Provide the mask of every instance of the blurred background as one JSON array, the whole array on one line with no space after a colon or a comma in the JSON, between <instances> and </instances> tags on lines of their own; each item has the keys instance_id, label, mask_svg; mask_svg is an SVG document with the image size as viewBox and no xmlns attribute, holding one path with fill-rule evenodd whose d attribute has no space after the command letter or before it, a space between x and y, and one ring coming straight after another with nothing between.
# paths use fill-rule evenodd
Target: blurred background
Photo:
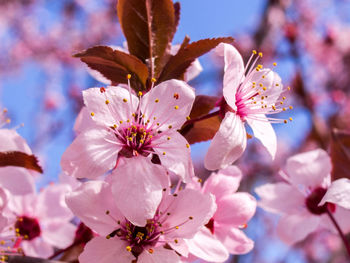
<instances>
[{"instance_id":1,"label":"blurred background","mask_svg":"<svg viewBox=\"0 0 350 263\"><path fill-rule=\"evenodd\" d=\"M180 24L173 43L181 43L186 34L194 41L204 38L232 36L236 39L235 45L247 60L254 48L264 53L261 63L270 68L273 62L277 62L276 71L281 75L284 85L292 87L287 96L287 102L295 108L280 118L293 117L293 122L275 125L278 139L277 157L273 162L256 138L249 140L248 147L244 155L237 163L245 175L240 190L252 193L255 186L280 180L278 172L283 166L287 157L295 153L317 148L329 149L332 128L350 130L350 1L346 0L253 0L243 1L221 0L216 2L207 0L180 0L181 6ZM0 107L8 109L8 116L12 122L6 128L15 128L28 142L33 151L39 158L45 173L39 178L38 188L57 180L60 170L59 162L62 154L74 138L73 125L82 104L81 91L90 87L103 85L89 75L84 64L77 59L72 58L72 54L95 45L122 45L125 40L119 26L115 8L116 0L0 0ZM341 241L338 237L327 232L321 232L309 236L306 240L291 248L280 242L275 233L277 217L259 209L246 230L247 235L255 241L255 249L247 255L233 257L229 262L257 262L261 263L294 262L346 262ZM222 95L223 62L213 52L199 58L204 71L189 83L196 88L196 94ZM210 174L203 168L203 158L209 143L205 142L191 145L197 175L204 178Z\"/></svg>"}]
</instances>

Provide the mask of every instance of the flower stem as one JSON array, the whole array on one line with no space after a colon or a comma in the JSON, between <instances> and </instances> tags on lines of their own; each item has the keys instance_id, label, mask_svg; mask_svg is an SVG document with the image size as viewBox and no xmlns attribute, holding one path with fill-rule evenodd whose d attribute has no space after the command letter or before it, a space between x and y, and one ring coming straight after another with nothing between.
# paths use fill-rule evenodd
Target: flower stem
<instances>
[{"instance_id":1,"label":"flower stem","mask_svg":"<svg viewBox=\"0 0 350 263\"><path fill-rule=\"evenodd\" d=\"M332 211L331 213L327 207L327 213L330 218L332 222L336 228L343 242L349 256L350 258L350 245L345 236L339 225L336 220L332 214Z\"/></svg>"},{"instance_id":2,"label":"flower stem","mask_svg":"<svg viewBox=\"0 0 350 263\"><path fill-rule=\"evenodd\" d=\"M220 110L213 112L203 116L193 119L191 119L185 122L184 125L184 126L192 124L196 122L204 120L220 114Z\"/></svg>"}]
</instances>

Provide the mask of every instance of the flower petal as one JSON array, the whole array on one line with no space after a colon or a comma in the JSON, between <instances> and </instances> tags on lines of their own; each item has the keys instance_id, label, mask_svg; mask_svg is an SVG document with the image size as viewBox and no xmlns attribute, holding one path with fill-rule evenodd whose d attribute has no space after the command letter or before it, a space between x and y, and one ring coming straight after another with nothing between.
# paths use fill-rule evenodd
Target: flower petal
<instances>
[{"instance_id":1,"label":"flower petal","mask_svg":"<svg viewBox=\"0 0 350 263\"><path fill-rule=\"evenodd\" d=\"M140 226L146 225L147 219L153 218L155 213L162 198L163 189L169 187L169 181L167 173L164 167L152 163L149 158L141 157L134 157L127 160L125 165L119 167L112 173L112 192L117 206L126 218L134 224Z\"/></svg>"},{"instance_id":2,"label":"flower petal","mask_svg":"<svg viewBox=\"0 0 350 263\"><path fill-rule=\"evenodd\" d=\"M271 124L264 115L260 114L256 116L259 120L252 119L248 117L246 118L249 125L252 129L255 137L260 140L271 156L273 160L274 159L276 154L277 148L277 140L275 132Z\"/></svg>"},{"instance_id":3,"label":"flower petal","mask_svg":"<svg viewBox=\"0 0 350 263\"><path fill-rule=\"evenodd\" d=\"M229 256L229 252L219 240L217 240L215 236L211 234L208 228L204 227L191 239L186 239L186 243L187 243L189 248L189 252L195 256L209 262L223 262L227 260Z\"/></svg>"},{"instance_id":4,"label":"flower petal","mask_svg":"<svg viewBox=\"0 0 350 263\"><path fill-rule=\"evenodd\" d=\"M277 226L277 233L281 240L287 244L292 245L297 242L302 240L307 237L307 236L318 228L320 221L320 216L314 216L307 212L302 212L296 214L286 215L281 218Z\"/></svg>"},{"instance_id":5,"label":"flower petal","mask_svg":"<svg viewBox=\"0 0 350 263\"><path fill-rule=\"evenodd\" d=\"M129 93L127 89L117 86L110 86L105 89L105 92L101 92L99 88L91 88L83 91L84 102L89 112L93 112L95 114L91 118L97 123L109 127L113 126L115 124L119 123L119 121L125 121L131 117L132 113L136 112L139 100L135 95ZM132 104L130 98L131 96Z\"/></svg>"},{"instance_id":6,"label":"flower petal","mask_svg":"<svg viewBox=\"0 0 350 263\"><path fill-rule=\"evenodd\" d=\"M113 168L115 166L119 151L122 147L112 142L116 142L116 138L114 134L102 128L98 129L86 130L80 133L70 146L66 150L63 155L61 160L61 164L63 171L70 175L80 178L88 178L92 179L102 175Z\"/></svg>"},{"instance_id":7,"label":"flower petal","mask_svg":"<svg viewBox=\"0 0 350 263\"><path fill-rule=\"evenodd\" d=\"M141 110L144 115L146 120L148 119L153 121L149 124L154 126L154 122L159 123L158 128L164 131L169 129L170 124L174 130L179 129L186 120L186 117L189 116L195 97L195 93L193 88L183 81L173 79L161 83L153 88L141 98Z\"/></svg>"},{"instance_id":8,"label":"flower petal","mask_svg":"<svg viewBox=\"0 0 350 263\"><path fill-rule=\"evenodd\" d=\"M153 252L151 253L150 253L146 250L143 251L138 258L137 262L140 263L181 263L180 257L173 251L162 247L158 247L156 248L152 248Z\"/></svg>"},{"instance_id":9,"label":"flower petal","mask_svg":"<svg viewBox=\"0 0 350 263\"><path fill-rule=\"evenodd\" d=\"M25 255L27 256L36 257L47 258L53 254L54 250L52 246L45 242L39 237L29 241L22 241L21 243L21 247L23 250Z\"/></svg>"},{"instance_id":10,"label":"flower petal","mask_svg":"<svg viewBox=\"0 0 350 263\"><path fill-rule=\"evenodd\" d=\"M6 189L12 194L17 195L21 195L33 193L35 192L35 179L33 175L27 169L19 167L3 167L1 168L0 169L0 186Z\"/></svg>"},{"instance_id":11,"label":"flower petal","mask_svg":"<svg viewBox=\"0 0 350 263\"><path fill-rule=\"evenodd\" d=\"M328 183L330 179L330 174L332 167L330 158L324 150L320 149L317 149L312 151L301 153L289 158L286 165L286 171L289 176L290 182L298 187L301 185L312 188L323 186L328 188Z\"/></svg>"},{"instance_id":12,"label":"flower petal","mask_svg":"<svg viewBox=\"0 0 350 263\"><path fill-rule=\"evenodd\" d=\"M158 154L162 165L177 175L181 177L184 182L189 182L194 175L194 169L193 167L189 145L185 138L178 132L171 132L154 140L155 147L153 147L154 151Z\"/></svg>"},{"instance_id":13,"label":"flower petal","mask_svg":"<svg viewBox=\"0 0 350 263\"><path fill-rule=\"evenodd\" d=\"M44 229L42 229L42 237L44 241L51 245L61 249L65 248L72 244L75 236L76 226L72 224L67 222L64 222L60 223L57 222L46 225Z\"/></svg>"},{"instance_id":14,"label":"flower petal","mask_svg":"<svg viewBox=\"0 0 350 263\"><path fill-rule=\"evenodd\" d=\"M214 194L216 198L216 201L220 200L223 196L231 194L237 191L242 177L242 174L240 170L237 166L232 165L220 170L216 173L212 173L210 177L206 180L203 186L203 192L210 193Z\"/></svg>"},{"instance_id":15,"label":"flower petal","mask_svg":"<svg viewBox=\"0 0 350 263\"><path fill-rule=\"evenodd\" d=\"M256 207L256 202L255 198L251 195L247 193L240 192L231 195L225 196L217 203L218 208L214 216L214 221L220 224L229 224L230 226L234 226L238 227L239 226L247 223L255 213Z\"/></svg>"},{"instance_id":16,"label":"flower petal","mask_svg":"<svg viewBox=\"0 0 350 263\"><path fill-rule=\"evenodd\" d=\"M213 196L208 194L202 194L201 192L191 189L185 189L174 195L165 196L159 208L159 210L165 218L161 228L165 231L164 238L190 238L205 224L206 224L213 215L216 209L216 205ZM174 229L174 231L166 231L169 229ZM176 225L180 228L175 229Z\"/></svg>"},{"instance_id":17,"label":"flower petal","mask_svg":"<svg viewBox=\"0 0 350 263\"><path fill-rule=\"evenodd\" d=\"M254 190L258 195L262 199L258 201L258 205L267 211L274 213L284 213L288 214L295 213L300 210L300 206L304 206L306 197L299 192L296 188L286 183L281 182L279 183L269 184L265 184L255 188ZM289 197L293 196L293 198Z\"/></svg>"},{"instance_id":18,"label":"flower petal","mask_svg":"<svg viewBox=\"0 0 350 263\"><path fill-rule=\"evenodd\" d=\"M135 258L132 253L128 252L126 248L128 245L127 243L117 238L106 239L105 237L96 237L89 241L86 245L83 252L79 257L79 263L115 263L117 259L117 263L128 263L132 262Z\"/></svg>"},{"instance_id":19,"label":"flower petal","mask_svg":"<svg viewBox=\"0 0 350 263\"><path fill-rule=\"evenodd\" d=\"M66 200L67 205L78 218L85 224L93 230L103 236L106 236L115 230L117 226L116 220L122 220L124 217L117 208L109 186L107 183L100 181L91 181L83 184L75 191L67 195ZM107 215L107 210L110 213Z\"/></svg>"},{"instance_id":20,"label":"flower petal","mask_svg":"<svg viewBox=\"0 0 350 263\"><path fill-rule=\"evenodd\" d=\"M28 145L24 139L14 130L6 129L0 129L0 150L1 152L8 151L19 151L24 152L28 154L32 154L32 153Z\"/></svg>"},{"instance_id":21,"label":"flower petal","mask_svg":"<svg viewBox=\"0 0 350 263\"><path fill-rule=\"evenodd\" d=\"M76 118L73 129L76 134L78 134L83 131L88 129L95 128L96 126L96 124L91 117L91 113L86 106L83 106L78 115Z\"/></svg>"},{"instance_id":22,"label":"flower petal","mask_svg":"<svg viewBox=\"0 0 350 263\"><path fill-rule=\"evenodd\" d=\"M225 71L223 83L223 95L226 101L230 107L234 110L237 108L235 102L236 101L235 97L237 89L239 85L244 79L244 65L242 57L238 51L234 46L228 44L222 43L216 48L216 52L224 56L225 64Z\"/></svg>"},{"instance_id":23,"label":"flower petal","mask_svg":"<svg viewBox=\"0 0 350 263\"><path fill-rule=\"evenodd\" d=\"M211 143L207 153L205 157L205 165L206 169L210 170L214 170L224 168L231 164L241 156L245 149L247 140L246 131L244 125L239 116L231 112L227 112L222 122L218 131L215 135Z\"/></svg>"},{"instance_id":24,"label":"flower petal","mask_svg":"<svg viewBox=\"0 0 350 263\"><path fill-rule=\"evenodd\" d=\"M335 181L333 181L331 185L322 199L319 205L320 206L321 206L327 202L333 203L343 207L343 208L350 209L350 180L346 178L342 178Z\"/></svg>"},{"instance_id":25,"label":"flower petal","mask_svg":"<svg viewBox=\"0 0 350 263\"><path fill-rule=\"evenodd\" d=\"M226 225L222 227L216 227L215 229L215 233L216 237L217 237L231 254L237 255L241 254L245 254L249 252L253 249L254 245L254 241L248 238L243 231L233 227L229 228Z\"/></svg>"}]
</instances>

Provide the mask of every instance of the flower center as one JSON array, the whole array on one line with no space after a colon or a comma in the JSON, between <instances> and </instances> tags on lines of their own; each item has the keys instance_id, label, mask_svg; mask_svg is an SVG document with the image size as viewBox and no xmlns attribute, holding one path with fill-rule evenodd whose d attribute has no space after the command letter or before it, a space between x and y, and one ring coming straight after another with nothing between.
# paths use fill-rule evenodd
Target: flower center
<instances>
[{"instance_id":1,"label":"flower center","mask_svg":"<svg viewBox=\"0 0 350 263\"><path fill-rule=\"evenodd\" d=\"M150 246L154 246L158 240L161 232L157 231L158 225L154 220L148 220L148 223L143 227L136 226L127 220L125 224L121 224L119 229L115 230L106 237L109 238L117 236L121 239L127 241L130 245L126 248L137 258L143 251L146 247Z\"/></svg>"},{"instance_id":2,"label":"flower center","mask_svg":"<svg viewBox=\"0 0 350 263\"><path fill-rule=\"evenodd\" d=\"M152 145L151 145L154 134L153 129L147 129L143 124L133 123L132 125L121 127L116 134L117 138L122 142L123 148L120 153L122 156L129 158L136 156L140 154L144 156L148 156L149 154L153 152Z\"/></svg>"},{"instance_id":3,"label":"flower center","mask_svg":"<svg viewBox=\"0 0 350 263\"><path fill-rule=\"evenodd\" d=\"M327 189L320 187L315 189L312 192L307 198L305 202L308 209L312 214L320 215L326 213L328 208L329 209L332 211L334 211L335 207L335 205L330 203L325 203L324 205L320 206L318 206L318 205L327 191Z\"/></svg>"},{"instance_id":4,"label":"flower center","mask_svg":"<svg viewBox=\"0 0 350 263\"><path fill-rule=\"evenodd\" d=\"M15 228L17 233L25 239L27 240L31 240L41 235L41 229L38 220L35 218L33 218L25 216L20 216L22 217L19 217L15 224Z\"/></svg>"}]
</instances>

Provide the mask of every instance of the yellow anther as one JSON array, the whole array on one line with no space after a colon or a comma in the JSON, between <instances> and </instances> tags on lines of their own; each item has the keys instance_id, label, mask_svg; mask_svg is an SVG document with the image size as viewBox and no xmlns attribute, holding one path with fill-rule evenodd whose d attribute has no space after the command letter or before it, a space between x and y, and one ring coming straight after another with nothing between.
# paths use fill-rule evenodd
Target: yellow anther
<instances>
[{"instance_id":1,"label":"yellow anther","mask_svg":"<svg viewBox=\"0 0 350 263\"><path fill-rule=\"evenodd\" d=\"M114 123L113 128L117 128L117 125L115 124Z\"/></svg>"},{"instance_id":2,"label":"yellow anther","mask_svg":"<svg viewBox=\"0 0 350 263\"><path fill-rule=\"evenodd\" d=\"M258 53L256 52L258 51L254 50L251 52L256 55Z\"/></svg>"},{"instance_id":3,"label":"yellow anther","mask_svg":"<svg viewBox=\"0 0 350 263\"><path fill-rule=\"evenodd\" d=\"M292 89L288 86L287 89L288 90Z\"/></svg>"},{"instance_id":4,"label":"yellow anther","mask_svg":"<svg viewBox=\"0 0 350 263\"><path fill-rule=\"evenodd\" d=\"M277 63L275 62L274 61L273 66L277 66Z\"/></svg>"},{"instance_id":5,"label":"yellow anther","mask_svg":"<svg viewBox=\"0 0 350 263\"><path fill-rule=\"evenodd\" d=\"M177 245L178 241L176 238L174 241Z\"/></svg>"},{"instance_id":6,"label":"yellow anther","mask_svg":"<svg viewBox=\"0 0 350 263\"><path fill-rule=\"evenodd\" d=\"M202 182L202 179L200 178L199 177L197 181L200 183Z\"/></svg>"},{"instance_id":7,"label":"yellow anther","mask_svg":"<svg viewBox=\"0 0 350 263\"><path fill-rule=\"evenodd\" d=\"M177 109L175 110L179 109L179 107L177 104L175 107L174 105L174 109Z\"/></svg>"},{"instance_id":8,"label":"yellow anther","mask_svg":"<svg viewBox=\"0 0 350 263\"><path fill-rule=\"evenodd\" d=\"M263 65L259 64L256 66L260 69L264 68L263 67Z\"/></svg>"},{"instance_id":9,"label":"yellow anther","mask_svg":"<svg viewBox=\"0 0 350 263\"><path fill-rule=\"evenodd\" d=\"M262 78L265 78L265 75L262 75Z\"/></svg>"},{"instance_id":10,"label":"yellow anther","mask_svg":"<svg viewBox=\"0 0 350 263\"><path fill-rule=\"evenodd\" d=\"M263 90L266 91L268 89L265 87L263 87Z\"/></svg>"},{"instance_id":11,"label":"yellow anther","mask_svg":"<svg viewBox=\"0 0 350 263\"><path fill-rule=\"evenodd\" d=\"M289 117L289 120L292 121L293 121L292 117Z\"/></svg>"},{"instance_id":12,"label":"yellow anther","mask_svg":"<svg viewBox=\"0 0 350 263\"><path fill-rule=\"evenodd\" d=\"M280 103L282 106L283 102L283 101L281 101Z\"/></svg>"},{"instance_id":13,"label":"yellow anther","mask_svg":"<svg viewBox=\"0 0 350 263\"><path fill-rule=\"evenodd\" d=\"M286 111L286 110L285 106L282 110L285 111Z\"/></svg>"},{"instance_id":14,"label":"yellow anther","mask_svg":"<svg viewBox=\"0 0 350 263\"><path fill-rule=\"evenodd\" d=\"M287 98L284 96L281 98L284 100Z\"/></svg>"},{"instance_id":15,"label":"yellow anther","mask_svg":"<svg viewBox=\"0 0 350 263\"><path fill-rule=\"evenodd\" d=\"M112 236L108 235L107 234L106 239L110 239L111 237Z\"/></svg>"},{"instance_id":16,"label":"yellow anther","mask_svg":"<svg viewBox=\"0 0 350 263\"><path fill-rule=\"evenodd\" d=\"M136 114L134 113L131 114L133 115L131 116L136 117Z\"/></svg>"},{"instance_id":17,"label":"yellow anther","mask_svg":"<svg viewBox=\"0 0 350 263\"><path fill-rule=\"evenodd\" d=\"M126 249L127 251L131 252L132 248L129 246L127 246Z\"/></svg>"},{"instance_id":18,"label":"yellow anther","mask_svg":"<svg viewBox=\"0 0 350 263\"><path fill-rule=\"evenodd\" d=\"M108 101L110 100L107 100L105 102L107 106L110 102Z\"/></svg>"},{"instance_id":19,"label":"yellow anther","mask_svg":"<svg viewBox=\"0 0 350 263\"><path fill-rule=\"evenodd\" d=\"M287 120L284 120L285 125L287 122Z\"/></svg>"},{"instance_id":20,"label":"yellow anther","mask_svg":"<svg viewBox=\"0 0 350 263\"><path fill-rule=\"evenodd\" d=\"M143 94L140 90L138 93L138 97L139 95L141 97Z\"/></svg>"},{"instance_id":21,"label":"yellow anther","mask_svg":"<svg viewBox=\"0 0 350 263\"><path fill-rule=\"evenodd\" d=\"M124 122L120 120L119 123L122 124Z\"/></svg>"},{"instance_id":22,"label":"yellow anther","mask_svg":"<svg viewBox=\"0 0 350 263\"><path fill-rule=\"evenodd\" d=\"M191 119L189 115L188 117L187 115L186 120L190 120Z\"/></svg>"},{"instance_id":23,"label":"yellow anther","mask_svg":"<svg viewBox=\"0 0 350 263\"><path fill-rule=\"evenodd\" d=\"M126 103L127 101L128 100L124 98L123 101L124 102Z\"/></svg>"},{"instance_id":24,"label":"yellow anther","mask_svg":"<svg viewBox=\"0 0 350 263\"><path fill-rule=\"evenodd\" d=\"M256 83L257 82L252 82L252 86L253 84L255 87Z\"/></svg>"},{"instance_id":25,"label":"yellow anther","mask_svg":"<svg viewBox=\"0 0 350 263\"><path fill-rule=\"evenodd\" d=\"M149 251L148 252L151 254L155 251L151 248L147 250Z\"/></svg>"},{"instance_id":26,"label":"yellow anther","mask_svg":"<svg viewBox=\"0 0 350 263\"><path fill-rule=\"evenodd\" d=\"M152 83L156 82L156 79L155 78L151 78L151 82L154 82Z\"/></svg>"},{"instance_id":27,"label":"yellow anther","mask_svg":"<svg viewBox=\"0 0 350 263\"><path fill-rule=\"evenodd\" d=\"M155 99L155 103L158 103L159 101L159 99Z\"/></svg>"},{"instance_id":28,"label":"yellow anther","mask_svg":"<svg viewBox=\"0 0 350 263\"><path fill-rule=\"evenodd\" d=\"M275 86L279 86L279 83L276 83Z\"/></svg>"},{"instance_id":29,"label":"yellow anther","mask_svg":"<svg viewBox=\"0 0 350 263\"><path fill-rule=\"evenodd\" d=\"M30 237L28 235L24 235L24 239L28 239Z\"/></svg>"},{"instance_id":30,"label":"yellow anther","mask_svg":"<svg viewBox=\"0 0 350 263\"><path fill-rule=\"evenodd\" d=\"M92 111L90 115L93 116L96 114L93 112Z\"/></svg>"},{"instance_id":31,"label":"yellow anther","mask_svg":"<svg viewBox=\"0 0 350 263\"><path fill-rule=\"evenodd\" d=\"M190 148L190 145L188 144L185 145L187 146L185 147Z\"/></svg>"},{"instance_id":32,"label":"yellow anther","mask_svg":"<svg viewBox=\"0 0 350 263\"><path fill-rule=\"evenodd\" d=\"M262 101L264 99L266 98L263 96L261 96Z\"/></svg>"},{"instance_id":33,"label":"yellow anther","mask_svg":"<svg viewBox=\"0 0 350 263\"><path fill-rule=\"evenodd\" d=\"M190 218L188 219L193 220L193 217L191 216L188 217Z\"/></svg>"},{"instance_id":34,"label":"yellow anther","mask_svg":"<svg viewBox=\"0 0 350 263\"><path fill-rule=\"evenodd\" d=\"M166 152L161 153L164 155L166 155Z\"/></svg>"},{"instance_id":35,"label":"yellow anther","mask_svg":"<svg viewBox=\"0 0 350 263\"><path fill-rule=\"evenodd\" d=\"M175 229L179 229L179 226L176 226Z\"/></svg>"},{"instance_id":36,"label":"yellow anther","mask_svg":"<svg viewBox=\"0 0 350 263\"><path fill-rule=\"evenodd\" d=\"M131 79L131 74L127 74L127 79Z\"/></svg>"},{"instance_id":37,"label":"yellow anther","mask_svg":"<svg viewBox=\"0 0 350 263\"><path fill-rule=\"evenodd\" d=\"M0 242L1 245L4 245L5 243L4 239L3 241L2 239Z\"/></svg>"},{"instance_id":38,"label":"yellow anther","mask_svg":"<svg viewBox=\"0 0 350 263\"><path fill-rule=\"evenodd\" d=\"M167 140L170 140L171 138L172 137L167 137Z\"/></svg>"},{"instance_id":39,"label":"yellow anther","mask_svg":"<svg viewBox=\"0 0 350 263\"><path fill-rule=\"evenodd\" d=\"M275 110L276 110L276 106L274 105L272 105L272 109Z\"/></svg>"},{"instance_id":40,"label":"yellow anther","mask_svg":"<svg viewBox=\"0 0 350 263\"><path fill-rule=\"evenodd\" d=\"M263 57L263 53L261 52L260 52L257 54L261 57Z\"/></svg>"},{"instance_id":41,"label":"yellow anther","mask_svg":"<svg viewBox=\"0 0 350 263\"><path fill-rule=\"evenodd\" d=\"M261 70L257 67L256 66L256 71L259 72Z\"/></svg>"},{"instance_id":42,"label":"yellow anther","mask_svg":"<svg viewBox=\"0 0 350 263\"><path fill-rule=\"evenodd\" d=\"M293 106L289 106L289 109L293 109Z\"/></svg>"},{"instance_id":43,"label":"yellow anther","mask_svg":"<svg viewBox=\"0 0 350 263\"><path fill-rule=\"evenodd\" d=\"M142 140L138 141L142 144L144 143L144 140L140 139Z\"/></svg>"},{"instance_id":44,"label":"yellow anther","mask_svg":"<svg viewBox=\"0 0 350 263\"><path fill-rule=\"evenodd\" d=\"M258 86L263 87L263 84L261 83L258 84L260 85Z\"/></svg>"},{"instance_id":45,"label":"yellow anther","mask_svg":"<svg viewBox=\"0 0 350 263\"><path fill-rule=\"evenodd\" d=\"M153 120L156 120L156 117L153 117Z\"/></svg>"},{"instance_id":46,"label":"yellow anther","mask_svg":"<svg viewBox=\"0 0 350 263\"><path fill-rule=\"evenodd\" d=\"M172 127L172 125L169 125L168 128L171 129Z\"/></svg>"}]
</instances>

